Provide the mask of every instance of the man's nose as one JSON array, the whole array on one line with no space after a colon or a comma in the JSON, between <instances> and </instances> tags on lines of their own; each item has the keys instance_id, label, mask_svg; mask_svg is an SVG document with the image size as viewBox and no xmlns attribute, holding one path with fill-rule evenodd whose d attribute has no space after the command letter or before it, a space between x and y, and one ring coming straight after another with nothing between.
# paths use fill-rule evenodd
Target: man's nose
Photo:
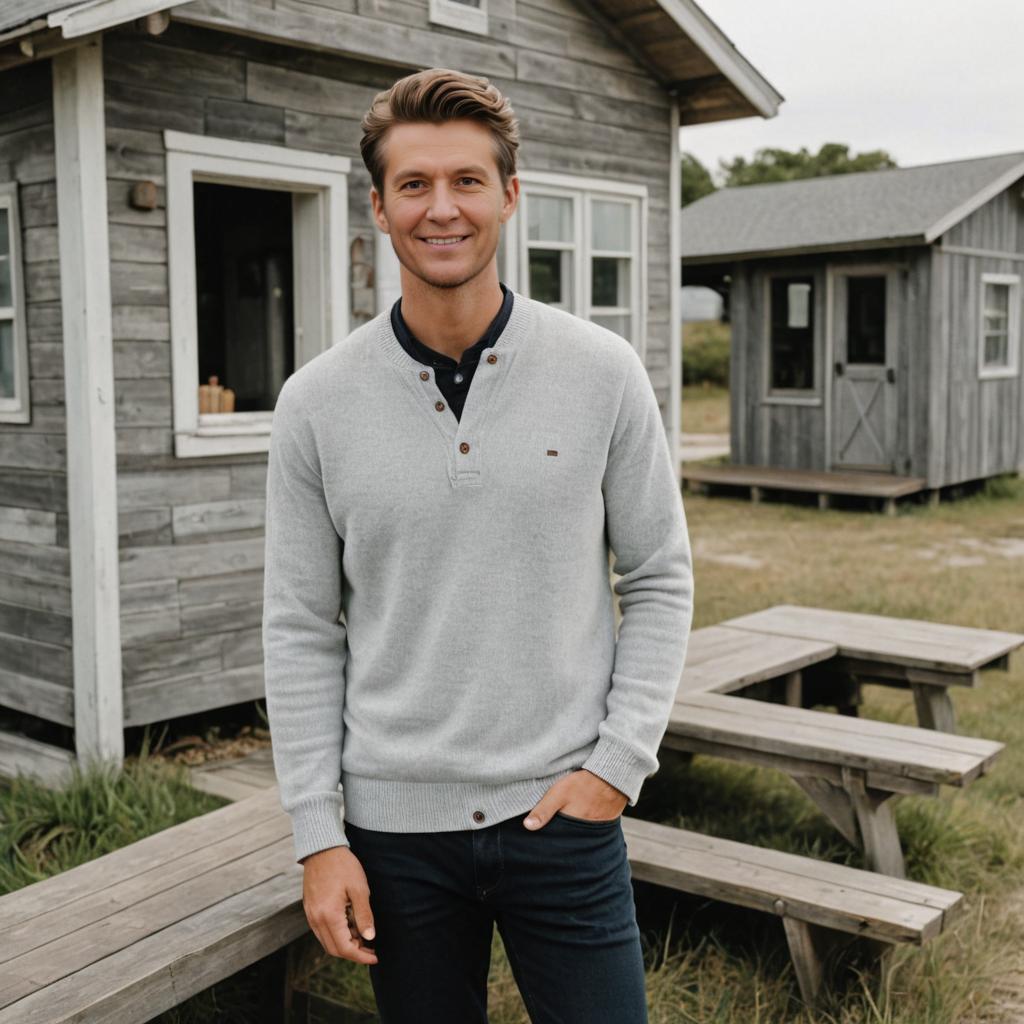
<instances>
[{"instance_id":1,"label":"man's nose","mask_svg":"<svg viewBox=\"0 0 1024 1024\"><path fill-rule=\"evenodd\" d=\"M459 215L459 209L455 197L448 188L441 186L434 190L427 213L428 218L439 221L449 221Z\"/></svg>"}]
</instances>

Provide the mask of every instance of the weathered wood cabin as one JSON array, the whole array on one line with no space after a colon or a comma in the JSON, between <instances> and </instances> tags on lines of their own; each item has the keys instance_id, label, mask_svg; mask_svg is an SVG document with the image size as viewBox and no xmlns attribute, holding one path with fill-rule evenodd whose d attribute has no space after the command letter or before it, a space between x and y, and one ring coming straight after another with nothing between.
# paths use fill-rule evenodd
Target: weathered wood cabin
<instances>
[{"instance_id":1,"label":"weathered wood cabin","mask_svg":"<svg viewBox=\"0 0 1024 1024\"><path fill-rule=\"evenodd\" d=\"M914 485L936 500L942 487L1024 469L1024 390L1021 379L1022 274L1024 270L1024 151L976 159L719 190L682 209L681 224L683 283L713 287L727 296L732 331L730 385L732 463L744 466L837 473L847 471L918 478Z\"/></svg>"},{"instance_id":2,"label":"weathered wood cabin","mask_svg":"<svg viewBox=\"0 0 1024 1024\"><path fill-rule=\"evenodd\" d=\"M396 258L371 218L368 177L359 157L359 121L375 94L414 69L444 65L487 76L508 95L520 118L522 201L499 250L501 278L516 289L619 330L645 358L675 453L679 430L678 271L679 125L776 113L781 98L691 0L202 0L170 6L142 0L13 0L0 7L0 719L0 769L59 777L74 757L122 757L124 728L262 697L261 602L266 456L272 413L281 383L296 367L390 304L397 294ZM24 723L58 723L57 735L24 735Z\"/></svg>"}]
</instances>

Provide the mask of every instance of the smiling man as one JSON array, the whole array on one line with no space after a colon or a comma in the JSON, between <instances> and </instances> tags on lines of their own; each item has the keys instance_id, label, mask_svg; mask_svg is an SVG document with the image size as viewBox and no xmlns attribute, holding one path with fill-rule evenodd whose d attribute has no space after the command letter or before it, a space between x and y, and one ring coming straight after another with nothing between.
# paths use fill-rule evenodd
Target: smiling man
<instances>
[{"instance_id":1,"label":"smiling man","mask_svg":"<svg viewBox=\"0 0 1024 1024\"><path fill-rule=\"evenodd\" d=\"M282 805L292 817L296 859L304 865L304 906L311 927L328 953L367 965L384 1024L485 1024L489 959L495 923L533 1024L642 1024L647 1021L643 958L620 814L653 772L685 659L693 607L693 577L686 519L657 402L645 368L631 343L600 326L513 292L499 281L496 256L500 232L519 202L517 122L506 99L485 79L437 67L408 76L376 96L363 121L362 155L371 177L371 208L401 263L402 299L288 377L275 408L268 469L263 634L267 704ZM617 638L609 561L611 551L622 616Z\"/></svg>"}]
</instances>

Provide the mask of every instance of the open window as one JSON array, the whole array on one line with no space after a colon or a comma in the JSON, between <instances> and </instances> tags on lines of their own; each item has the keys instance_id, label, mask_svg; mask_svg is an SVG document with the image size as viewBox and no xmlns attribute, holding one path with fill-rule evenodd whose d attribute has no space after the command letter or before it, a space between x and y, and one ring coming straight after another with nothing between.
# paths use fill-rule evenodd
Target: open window
<instances>
[{"instance_id":1,"label":"open window","mask_svg":"<svg viewBox=\"0 0 1024 1024\"><path fill-rule=\"evenodd\" d=\"M276 146L205 137L167 130L167 192L175 451L179 457L268 451L273 410L281 387L291 372L348 334L347 189L349 158Z\"/></svg>"},{"instance_id":2,"label":"open window","mask_svg":"<svg viewBox=\"0 0 1024 1024\"><path fill-rule=\"evenodd\" d=\"M30 419L30 403L27 342L17 183L0 183L0 422L15 423L28 423Z\"/></svg>"},{"instance_id":3,"label":"open window","mask_svg":"<svg viewBox=\"0 0 1024 1024\"><path fill-rule=\"evenodd\" d=\"M521 293L607 327L631 342L643 358L646 346L646 243L647 191L644 185L544 172L520 170L520 200L515 214L504 228L498 263L504 280Z\"/></svg>"},{"instance_id":4,"label":"open window","mask_svg":"<svg viewBox=\"0 0 1024 1024\"><path fill-rule=\"evenodd\" d=\"M978 336L978 374L980 378L1012 377L1019 373L1020 327L1021 302L1020 279L1019 275L983 273L981 277L980 302L981 306Z\"/></svg>"}]
</instances>

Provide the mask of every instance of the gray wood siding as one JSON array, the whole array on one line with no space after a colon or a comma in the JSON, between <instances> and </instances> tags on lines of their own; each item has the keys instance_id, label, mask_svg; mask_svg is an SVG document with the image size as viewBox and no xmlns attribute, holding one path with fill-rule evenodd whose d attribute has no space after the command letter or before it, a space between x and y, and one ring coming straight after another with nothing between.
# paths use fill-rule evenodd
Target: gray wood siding
<instances>
[{"instance_id":1,"label":"gray wood siding","mask_svg":"<svg viewBox=\"0 0 1024 1024\"><path fill-rule=\"evenodd\" d=\"M883 250L746 261L733 265L730 306L733 339L730 372L730 427L733 462L791 469L827 470L831 468L831 438L825 422L830 413L833 364L826 297L826 267L875 263L895 263L905 267L892 300L897 306L895 369L896 418L893 461L898 474L926 475L928 462L928 366L929 252L925 248ZM820 369L819 406L765 402L768 337L766 299L766 275L781 271L814 275L815 357Z\"/></svg>"},{"instance_id":2,"label":"gray wood siding","mask_svg":"<svg viewBox=\"0 0 1024 1024\"><path fill-rule=\"evenodd\" d=\"M1021 460L1021 431L1024 414L1020 373L1009 378L981 379L978 373L979 332L982 272L1015 273L1024 277L1022 263L990 257L980 257L944 252L937 261L939 315L944 331L934 342L934 358L945 363L945 389L932 391L940 411L937 424L940 430L933 456L933 470L944 485L1016 471Z\"/></svg>"},{"instance_id":3,"label":"gray wood siding","mask_svg":"<svg viewBox=\"0 0 1024 1024\"><path fill-rule=\"evenodd\" d=\"M66 724L72 723L72 687L70 573L66 487L66 438L57 231L51 61L45 60L0 72L0 181L18 181L28 349L31 420L26 424L0 423L0 704Z\"/></svg>"},{"instance_id":4,"label":"gray wood siding","mask_svg":"<svg viewBox=\"0 0 1024 1024\"><path fill-rule=\"evenodd\" d=\"M261 635L265 455L180 459L173 456L163 128L349 155L349 242L372 259L374 227L369 199L370 182L359 155L359 120L375 94L412 68L382 63L384 53L421 66L444 63L487 75L510 98L522 125L521 167L640 181L648 186L648 368L668 423L669 366L668 181L668 98L581 10L564 0L541 4L499 0L491 5L492 37L483 39L428 25L426 1L366 0L321 4L279 0L275 9L258 12L287 28L297 43L346 26L345 45L384 49L376 60L326 53L174 22L164 36L148 41L116 30L105 37L105 97L112 270L125 722L134 725L262 696ZM126 200L132 183L145 177L158 184L158 209L133 211ZM353 289L352 328L376 314ZM220 4L208 2L193 5L197 12L219 10ZM238 17L256 17L255 6Z\"/></svg>"},{"instance_id":5,"label":"gray wood siding","mask_svg":"<svg viewBox=\"0 0 1024 1024\"><path fill-rule=\"evenodd\" d=\"M1024 255L1024 181L1018 181L985 204L943 235L941 243Z\"/></svg>"}]
</instances>

